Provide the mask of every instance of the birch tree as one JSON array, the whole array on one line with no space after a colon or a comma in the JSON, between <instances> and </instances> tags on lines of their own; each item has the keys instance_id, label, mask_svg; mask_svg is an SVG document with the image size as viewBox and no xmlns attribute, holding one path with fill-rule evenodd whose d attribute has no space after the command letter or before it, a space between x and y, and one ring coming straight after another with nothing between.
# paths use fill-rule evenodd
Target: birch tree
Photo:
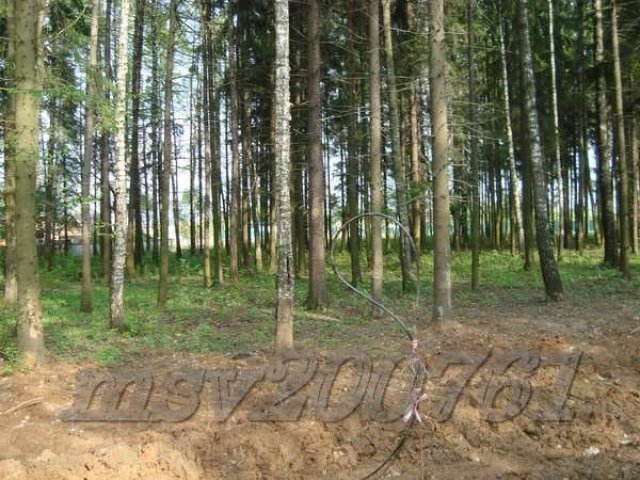
<instances>
[{"instance_id":1,"label":"birch tree","mask_svg":"<svg viewBox=\"0 0 640 480\"><path fill-rule=\"evenodd\" d=\"M114 164L115 180L114 188L115 202L114 239L113 255L111 271L110 310L110 326L119 330L124 330L124 300L123 300L125 265L127 217L126 186L126 141L125 137L126 115L126 95L128 67L128 28L130 5L130 0L122 0L120 6L120 28L118 36L117 59L117 76L115 98L115 160Z\"/></svg>"},{"instance_id":2,"label":"birch tree","mask_svg":"<svg viewBox=\"0 0 640 480\"><path fill-rule=\"evenodd\" d=\"M275 351L280 354L293 350L293 309L295 276L293 262L291 220L290 187L290 105L289 82L290 69L289 64L289 11L288 0L275 0L275 90L274 94L275 122L275 175L277 223L277 291Z\"/></svg>"}]
</instances>

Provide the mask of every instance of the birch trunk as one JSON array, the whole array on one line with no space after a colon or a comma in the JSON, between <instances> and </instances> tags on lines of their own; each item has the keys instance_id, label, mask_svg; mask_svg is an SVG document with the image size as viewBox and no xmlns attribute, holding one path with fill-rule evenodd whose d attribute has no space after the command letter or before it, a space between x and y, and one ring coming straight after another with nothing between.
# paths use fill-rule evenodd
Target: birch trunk
<instances>
[{"instance_id":1,"label":"birch trunk","mask_svg":"<svg viewBox=\"0 0 640 480\"><path fill-rule=\"evenodd\" d=\"M293 308L295 275L293 268L290 192L290 127L289 64L289 11L288 0L275 0L275 44L276 48L275 65L275 90L274 94L275 112L275 180L277 219L277 293L275 349L277 354L282 354L293 350Z\"/></svg>"},{"instance_id":2,"label":"birch trunk","mask_svg":"<svg viewBox=\"0 0 640 480\"><path fill-rule=\"evenodd\" d=\"M126 89L128 69L128 28L130 4L130 0L122 0L120 11L120 28L118 36L117 63L117 81L115 97L115 160L114 164L115 182L114 187L115 197L114 244L111 274L110 309L110 326L119 330L124 330L124 304L123 295L124 287L127 221L126 182L126 142L125 138L126 114Z\"/></svg>"}]
</instances>

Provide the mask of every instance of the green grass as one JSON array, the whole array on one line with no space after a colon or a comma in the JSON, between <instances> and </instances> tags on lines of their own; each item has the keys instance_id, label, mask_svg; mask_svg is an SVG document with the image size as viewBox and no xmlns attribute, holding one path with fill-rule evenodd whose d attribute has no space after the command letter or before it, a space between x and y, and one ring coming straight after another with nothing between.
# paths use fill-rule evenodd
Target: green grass
<instances>
[{"instance_id":1,"label":"green grass","mask_svg":"<svg viewBox=\"0 0 640 480\"><path fill-rule=\"evenodd\" d=\"M203 289L198 258L172 259L169 303L164 311L156 309L157 275L151 267L145 274L129 280L125 289L126 332L121 334L108 327L108 287L95 277L93 291L93 313L80 313L80 258L57 256L52 271L41 271L42 305L47 347L59 359L110 367L152 355L177 352L231 354L271 348L274 331L274 275L244 271L237 289L229 285ZM331 349L378 336L393 337L402 335L387 319L371 320L369 303L344 288L327 267L329 304L319 319L305 314L303 305L307 289L306 277L296 281L296 307L295 330L298 341L319 348ZM530 271L524 271L521 258L504 253L485 251L481 257L481 286L476 292L470 289L470 255L466 252L452 254L453 307L460 310L489 307L502 304L523 304L538 301L544 297L537 262ZM600 267L600 252L594 250L583 253L565 252L560 267L567 298L578 304L587 304L598 298L637 297L640 292L640 256L631 257L633 281L624 280L617 271ZM417 316L429 316L432 291L432 256L428 254L421 257L419 312L412 311L416 292L402 293L399 264L396 254L385 257L385 302L391 309L410 321ZM16 310L4 306L0 311L0 374L9 374L20 367L15 341ZM344 252L336 258L340 271L349 276L349 257ZM362 288L366 290L370 283L370 274L364 254L362 260L363 277Z\"/></svg>"}]
</instances>

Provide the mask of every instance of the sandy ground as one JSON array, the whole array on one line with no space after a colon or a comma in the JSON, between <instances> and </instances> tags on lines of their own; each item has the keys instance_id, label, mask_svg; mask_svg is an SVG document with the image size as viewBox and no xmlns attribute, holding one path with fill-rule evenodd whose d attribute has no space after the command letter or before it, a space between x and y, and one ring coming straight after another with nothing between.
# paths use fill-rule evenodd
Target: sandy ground
<instances>
[{"instance_id":1,"label":"sandy ground","mask_svg":"<svg viewBox=\"0 0 640 480\"><path fill-rule=\"evenodd\" d=\"M155 357L126 366L127 372L151 372L155 388L173 372L183 369L203 375L202 388L194 398L179 397L172 410L187 409L195 397L201 402L193 415L185 421L138 421L130 422L66 421L63 412L71 408L79 388L78 372L87 366L56 362L37 371L0 378L0 479L54 480L59 479L360 479L382 464L405 434L404 446L377 478L420 479L640 479L640 300L628 298L556 305L539 302L465 309L441 331L419 330L421 356L431 373L424 387L428 397L420 407L424 421L407 428L401 420L388 422L371 419L371 412L361 405L340 421L322 422L311 400L298 421L271 421L265 411L273 394L284 391L273 372L252 387L234 411L222 422L215 372L244 372L246 379L254 372L272 368L267 352L233 358L215 355ZM410 377L403 355L404 343L381 339L376 334L369 339L377 360L400 359L383 402L389 412L402 413L406 405ZM346 406L350 395L358 390L353 362L343 367L331 392L329 413ZM320 376L316 375L282 407L291 416L292 403L314 398ZM455 354L464 358L461 365L444 368ZM457 402L444 402L457 387L461 392ZM119 406L125 411L133 401L133 394ZM336 352L304 352L325 357Z\"/></svg>"}]
</instances>

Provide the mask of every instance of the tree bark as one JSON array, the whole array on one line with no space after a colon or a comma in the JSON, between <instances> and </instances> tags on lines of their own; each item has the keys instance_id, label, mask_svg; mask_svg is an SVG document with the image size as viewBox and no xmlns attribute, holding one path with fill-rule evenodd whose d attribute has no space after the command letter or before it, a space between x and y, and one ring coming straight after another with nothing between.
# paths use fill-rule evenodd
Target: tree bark
<instances>
[{"instance_id":1,"label":"tree bark","mask_svg":"<svg viewBox=\"0 0 640 480\"><path fill-rule=\"evenodd\" d=\"M370 160L369 170L370 174L370 201L369 212L374 213L382 213L382 196L381 183L382 179L381 164L381 137L380 50L379 0L369 0L369 49L370 53L369 74L370 120L370 150L369 154ZM382 302L384 268L382 243L381 218L373 215L370 219L370 229L372 284L372 299L378 302ZM381 309L374 305L372 311L373 317L380 317L383 313Z\"/></svg>"},{"instance_id":2,"label":"tree bark","mask_svg":"<svg viewBox=\"0 0 640 480\"><path fill-rule=\"evenodd\" d=\"M432 0L430 6L431 12L431 52L430 57L431 105L433 176L434 256L434 290L433 321L439 324L443 323L451 312L450 243L449 226L450 212L448 146L449 138L447 92L447 68L445 34L444 0Z\"/></svg>"},{"instance_id":3,"label":"tree bark","mask_svg":"<svg viewBox=\"0 0 640 480\"><path fill-rule=\"evenodd\" d=\"M209 288L212 284L211 265L211 261L210 257L211 251L210 241L211 209L211 131L209 109L210 96L212 91L212 80L209 74L208 64L213 60L209 58L210 51L209 46L208 21L209 23L209 10L207 2L202 2L202 22L201 27L203 38L203 68L202 101L203 118L204 140L204 178L203 227L203 279L205 288Z\"/></svg>"},{"instance_id":4,"label":"tree bark","mask_svg":"<svg viewBox=\"0 0 640 480\"><path fill-rule=\"evenodd\" d=\"M611 152L609 143L607 91L606 80L606 69L604 53L604 28L603 21L602 0L594 0L595 20L595 56L597 75L597 90L596 94L597 106L597 138L598 178L600 209L604 242L604 265L611 267L616 267L619 261L618 252L618 241L614 215L610 159Z\"/></svg>"},{"instance_id":5,"label":"tree bark","mask_svg":"<svg viewBox=\"0 0 640 480\"><path fill-rule=\"evenodd\" d=\"M163 156L161 177L160 248L160 266L157 305L162 309L166 304L168 292L169 262L169 218L170 186L172 171L173 138L172 121L173 79L174 51L177 18L177 9L176 0L171 0L169 7L169 30L165 48L165 76L163 122Z\"/></svg>"},{"instance_id":6,"label":"tree bark","mask_svg":"<svg viewBox=\"0 0 640 480\"><path fill-rule=\"evenodd\" d=\"M94 142L94 132L95 99L97 92L96 80L97 76L97 63L98 29L100 10L100 0L92 0L92 13L90 31L90 38L89 57L86 72L86 90L84 148L82 166L82 205L81 209L82 221L82 278L80 311L85 312L92 312L91 246L91 190L91 169L93 160Z\"/></svg>"},{"instance_id":7,"label":"tree bark","mask_svg":"<svg viewBox=\"0 0 640 480\"><path fill-rule=\"evenodd\" d=\"M16 207L15 224L16 246L16 270L18 297L20 308L17 329L17 344L25 364L29 367L46 362L46 351L43 332L38 272L37 244L35 235L36 197L36 184L39 153L39 123L40 97L33 93L42 90L44 73L42 28L45 6L43 0L19 0L14 3L12 23L10 27L13 58L9 63L13 65L13 83L12 102L15 107L14 124L9 130L9 142L15 144L15 199Z\"/></svg>"},{"instance_id":8,"label":"tree bark","mask_svg":"<svg viewBox=\"0 0 640 480\"><path fill-rule=\"evenodd\" d=\"M619 211L620 242L619 263L619 268L625 278L630 279L631 275L629 264L629 228L630 224L629 193L629 178L627 166L626 146L624 118L623 90L620 60L620 52L618 28L618 0L611 0L611 38L613 54L614 72L615 114L615 142L618 170L618 186L620 202Z\"/></svg>"},{"instance_id":9,"label":"tree bark","mask_svg":"<svg viewBox=\"0 0 640 480\"><path fill-rule=\"evenodd\" d=\"M480 243L480 215L479 172L479 162L477 141L477 137L475 133L477 118L476 96L475 89L475 44L473 28L474 8L474 0L467 0L467 7L468 62L469 73L468 77L469 97L469 120L470 128L468 128L469 149L471 170L472 206L471 227L472 266L471 267L471 288L475 290L479 285Z\"/></svg>"},{"instance_id":10,"label":"tree bark","mask_svg":"<svg viewBox=\"0 0 640 480\"><path fill-rule=\"evenodd\" d=\"M109 284L111 279L112 243L111 206L110 175L110 162L111 134L103 125L101 137L101 201L100 224L102 266L102 277L104 282ZM104 77L105 101L110 104L111 96L106 86L112 81L113 74L111 64L111 31L112 25L111 18L113 6L112 0L106 0L106 7L104 33L104 50L103 54L104 72Z\"/></svg>"},{"instance_id":11,"label":"tree bark","mask_svg":"<svg viewBox=\"0 0 640 480\"><path fill-rule=\"evenodd\" d=\"M11 126L15 124L15 96L8 94L4 122L4 167L5 183L4 187L5 209L5 232L6 246L4 260L5 273L4 299L6 303L13 304L17 302L18 296L16 272L16 234L15 230L16 208L15 196L16 150L11 133ZM14 26L13 2L9 1L7 5L8 9L7 16L7 36L9 40L7 50L7 59L14 59L13 31ZM7 83L9 88L14 87L12 79L8 79Z\"/></svg>"},{"instance_id":12,"label":"tree bark","mask_svg":"<svg viewBox=\"0 0 640 480\"><path fill-rule=\"evenodd\" d=\"M231 21L229 37L229 78L230 86L229 127L231 131L231 179L229 199L229 239L230 273L232 283L237 287L239 280L239 242L240 200L240 161L238 127L239 125L238 116L239 100L238 96L237 63L237 34L233 19L238 5L236 0L232 0L230 8Z\"/></svg>"},{"instance_id":13,"label":"tree bark","mask_svg":"<svg viewBox=\"0 0 640 480\"><path fill-rule=\"evenodd\" d=\"M324 215L324 173L322 151L320 72L321 64L320 39L320 13L319 0L309 0L309 10L307 14L308 57L307 84L307 98L308 108L307 131L307 161L309 184L309 288L306 304L308 309L313 310L321 309L326 301L325 268Z\"/></svg>"},{"instance_id":14,"label":"tree bark","mask_svg":"<svg viewBox=\"0 0 640 480\"><path fill-rule=\"evenodd\" d=\"M128 241L130 242L128 249L127 266L127 272L132 275L136 273L136 269L141 269L144 250L142 222L141 199L139 145L140 141L139 128L141 93L142 63L145 17L146 0L137 0L136 5L133 45L131 96L131 120L130 124L131 134L129 174L130 172Z\"/></svg>"},{"instance_id":15,"label":"tree bark","mask_svg":"<svg viewBox=\"0 0 640 480\"><path fill-rule=\"evenodd\" d=\"M522 60L521 65L523 71L524 85L524 94L526 102L532 179L534 194L534 204L537 246L541 270L547 298L553 301L561 301L563 294L563 289L554 254L552 240L549 232L547 202L547 195L545 187L540 140L540 130L536 102L536 94L529 33L528 11L527 0L518 0L519 12L519 24Z\"/></svg>"},{"instance_id":16,"label":"tree bark","mask_svg":"<svg viewBox=\"0 0 640 480\"><path fill-rule=\"evenodd\" d=\"M557 202L558 210L558 217L555 226L557 255L559 260L561 259L564 235L563 229L564 223L564 197L566 193L563 188L563 182L560 147L560 139L558 109L558 98L555 51L554 15L553 0L548 0L549 24L550 65L551 69L552 112L553 122L553 133L554 163L558 192Z\"/></svg>"},{"instance_id":17,"label":"tree bark","mask_svg":"<svg viewBox=\"0 0 640 480\"><path fill-rule=\"evenodd\" d=\"M130 4L130 0L122 0L120 11L120 28L118 41L117 62L117 79L115 99L115 182L114 186L115 198L114 246L111 273L110 326L119 330L124 330L124 274L126 247L126 231L127 215L126 192L126 141L125 137L126 115L126 89L128 69L128 27Z\"/></svg>"},{"instance_id":18,"label":"tree bark","mask_svg":"<svg viewBox=\"0 0 640 480\"><path fill-rule=\"evenodd\" d=\"M499 26L500 47L501 57L503 92L503 100L508 151L509 181L509 191L511 200L513 224L512 228L516 233L518 248L524 251L524 231L522 219L521 192L517 175L515 160L515 151L511 119L511 112L509 96L509 84L504 36L501 20Z\"/></svg>"},{"instance_id":19,"label":"tree bark","mask_svg":"<svg viewBox=\"0 0 640 480\"><path fill-rule=\"evenodd\" d=\"M405 167L403 159L400 135L400 112L397 89L391 28L391 0L383 0L383 18L386 67L388 89L393 162L396 185L397 213L401 224L409 228L409 210L410 206L407 200ZM411 239L400 231L400 257L403 291L407 291L413 286L415 279L413 274L412 265L415 266L411 244Z\"/></svg>"},{"instance_id":20,"label":"tree bark","mask_svg":"<svg viewBox=\"0 0 640 480\"><path fill-rule=\"evenodd\" d=\"M290 194L289 190L290 174L290 128L289 71L289 11L288 0L275 0L275 44L276 48L275 67L275 90L274 94L275 112L275 165L277 224L277 254L278 260L277 287L276 328L275 350L278 355L293 350L293 308L295 275L293 268Z\"/></svg>"}]
</instances>

